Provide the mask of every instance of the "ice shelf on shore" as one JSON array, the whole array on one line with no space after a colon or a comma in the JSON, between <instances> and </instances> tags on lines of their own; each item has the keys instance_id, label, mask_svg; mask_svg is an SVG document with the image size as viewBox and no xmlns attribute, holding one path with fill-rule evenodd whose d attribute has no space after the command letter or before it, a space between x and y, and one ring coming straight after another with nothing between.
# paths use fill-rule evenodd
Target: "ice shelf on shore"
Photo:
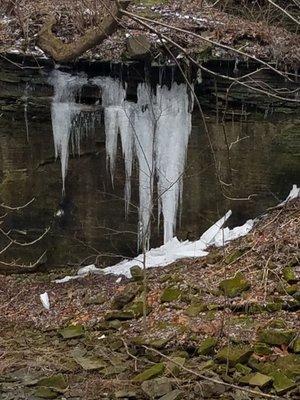
<instances>
[{"instance_id":1,"label":"ice shelf on shore","mask_svg":"<svg viewBox=\"0 0 300 400\"><path fill-rule=\"evenodd\" d=\"M187 258L194 258L208 255L208 247L213 246L219 247L225 245L231 241L246 235L251 231L257 220L250 219L241 226L231 229L227 227L223 227L225 223L232 214L230 209L226 214L201 235L198 241L180 241L175 237L163 245L157 248L151 249L146 253L146 268L162 267L170 264L180 259ZM143 253L131 260L124 260L112 266L102 269L98 268L93 265L81 268L76 276L67 276L61 279L54 280L57 283L64 283L74 279L82 278L89 273L99 273L119 275L123 275L127 277L131 277L130 268L135 265L143 267ZM276 207L282 207L290 201L300 197L300 187L294 184L286 199Z\"/></svg>"}]
</instances>

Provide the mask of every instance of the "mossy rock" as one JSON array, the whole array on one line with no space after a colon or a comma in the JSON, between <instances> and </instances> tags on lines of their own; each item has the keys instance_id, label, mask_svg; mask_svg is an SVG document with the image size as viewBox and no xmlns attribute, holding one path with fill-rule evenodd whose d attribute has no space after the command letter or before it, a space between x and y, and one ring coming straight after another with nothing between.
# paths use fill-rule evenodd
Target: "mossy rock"
<instances>
[{"instance_id":1,"label":"mossy rock","mask_svg":"<svg viewBox=\"0 0 300 400\"><path fill-rule=\"evenodd\" d=\"M139 282L143 281L144 277L144 273L141 267L137 265L133 266L130 269L131 276L133 280Z\"/></svg>"},{"instance_id":2,"label":"mossy rock","mask_svg":"<svg viewBox=\"0 0 300 400\"><path fill-rule=\"evenodd\" d=\"M201 355L207 355L212 354L217 343L217 339L212 337L209 337L202 341L198 348L198 354Z\"/></svg>"},{"instance_id":3,"label":"mossy rock","mask_svg":"<svg viewBox=\"0 0 300 400\"><path fill-rule=\"evenodd\" d=\"M131 302L137 295L140 291L141 290L140 286L136 283L131 283L127 285L126 286L122 292L117 294L113 299L112 302L112 307L119 310L121 309Z\"/></svg>"},{"instance_id":4,"label":"mossy rock","mask_svg":"<svg viewBox=\"0 0 300 400\"><path fill-rule=\"evenodd\" d=\"M243 375L249 375L252 371L253 370L249 367L245 365L239 363L235 365L235 367L236 371Z\"/></svg>"},{"instance_id":5,"label":"mossy rock","mask_svg":"<svg viewBox=\"0 0 300 400\"><path fill-rule=\"evenodd\" d=\"M239 363L243 364L248 362L249 358L253 354L253 350L248 346L227 346L218 351L216 358L217 362L225 363L229 362L229 366L234 366Z\"/></svg>"},{"instance_id":6,"label":"mossy rock","mask_svg":"<svg viewBox=\"0 0 300 400\"><path fill-rule=\"evenodd\" d=\"M136 301L130 305L123 311L128 311L133 313L135 318L139 318L143 316L144 309L144 305L143 301ZM146 315L147 315L151 312L151 308L147 305L146 306Z\"/></svg>"},{"instance_id":7,"label":"mossy rock","mask_svg":"<svg viewBox=\"0 0 300 400\"><path fill-rule=\"evenodd\" d=\"M58 392L55 391L50 388L41 386L42 387L39 387L35 390L34 395L37 397L45 399L54 399L58 397Z\"/></svg>"},{"instance_id":8,"label":"mossy rock","mask_svg":"<svg viewBox=\"0 0 300 400\"><path fill-rule=\"evenodd\" d=\"M271 384L273 380L273 378L269 376L258 372L258 373L253 374L249 380L249 385L252 386L256 387L263 388Z\"/></svg>"},{"instance_id":9,"label":"mossy rock","mask_svg":"<svg viewBox=\"0 0 300 400\"><path fill-rule=\"evenodd\" d=\"M293 342L291 348L292 346L292 351L295 353L300 353L300 339L298 336Z\"/></svg>"},{"instance_id":10,"label":"mossy rock","mask_svg":"<svg viewBox=\"0 0 300 400\"><path fill-rule=\"evenodd\" d=\"M264 374L269 375L273 374L275 372L280 372L284 374L291 379L297 379L300 375L300 356L297 354L290 354L283 357L279 357L272 362L259 362L252 357L249 359L248 365L252 368Z\"/></svg>"},{"instance_id":11,"label":"mossy rock","mask_svg":"<svg viewBox=\"0 0 300 400\"><path fill-rule=\"evenodd\" d=\"M194 303L196 304L191 304L190 306L186 308L185 313L187 315L191 317L195 317L199 315L200 313L208 310L208 306L202 303Z\"/></svg>"},{"instance_id":12,"label":"mossy rock","mask_svg":"<svg viewBox=\"0 0 300 400\"><path fill-rule=\"evenodd\" d=\"M133 382L144 382L144 381L152 379L162 375L164 373L165 367L164 363L158 363L149 368L145 369L144 371L137 375L133 378Z\"/></svg>"},{"instance_id":13,"label":"mossy rock","mask_svg":"<svg viewBox=\"0 0 300 400\"><path fill-rule=\"evenodd\" d=\"M180 299L182 295L182 293L180 289L173 287L167 287L163 292L161 296L161 301L162 303L175 301Z\"/></svg>"},{"instance_id":14,"label":"mossy rock","mask_svg":"<svg viewBox=\"0 0 300 400\"><path fill-rule=\"evenodd\" d=\"M285 288L286 293L288 293L290 295L294 295L296 293L300 290L300 288L299 284L294 284L292 285L287 285Z\"/></svg>"},{"instance_id":15,"label":"mossy rock","mask_svg":"<svg viewBox=\"0 0 300 400\"><path fill-rule=\"evenodd\" d=\"M254 345L254 351L257 355L261 356L265 355L269 355L272 354L272 350L268 344L259 342Z\"/></svg>"},{"instance_id":16,"label":"mossy rock","mask_svg":"<svg viewBox=\"0 0 300 400\"><path fill-rule=\"evenodd\" d=\"M84 334L85 333L84 328L82 325L71 325L67 327L59 330L58 333L65 339L70 339L82 337Z\"/></svg>"},{"instance_id":17,"label":"mossy rock","mask_svg":"<svg viewBox=\"0 0 300 400\"><path fill-rule=\"evenodd\" d=\"M259 341L270 345L289 345L292 341L295 336L295 332L294 330L272 329L268 328L260 331L258 337L259 335Z\"/></svg>"},{"instance_id":18,"label":"mossy rock","mask_svg":"<svg viewBox=\"0 0 300 400\"><path fill-rule=\"evenodd\" d=\"M281 311L283 307L283 302L273 302L271 303L267 303L265 307L266 311L270 312L274 312Z\"/></svg>"},{"instance_id":19,"label":"mossy rock","mask_svg":"<svg viewBox=\"0 0 300 400\"><path fill-rule=\"evenodd\" d=\"M68 386L67 382L65 378L62 374L57 374L59 375L55 375L48 377L46 377L39 379L35 386L38 386L45 387L53 389L58 392L62 393L66 390Z\"/></svg>"},{"instance_id":20,"label":"mossy rock","mask_svg":"<svg viewBox=\"0 0 300 400\"><path fill-rule=\"evenodd\" d=\"M231 298L235 297L239 295L243 292L251 288L250 282L248 282L245 278L242 273L241 274L240 272L236 274L234 278L227 279L222 281L219 286L219 287L225 295Z\"/></svg>"},{"instance_id":21,"label":"mossy rock","mask_svg":"<svg viewBox=\"0 0 300 400\"><path fill-rule=\"evenodd\" d=\"M273 372L271 375L273 379L273 386L275 390L278 395L283 395L287 392L293 389L296 385L295 381L287 377L287 376L280 372Z\"/></svg>"},{"instance_id":22,"label":"mossy rock","mask_svg":"<svg viewBox=\"0 0 300 400\"><path fill-rule=\"evenodd\" d=\"M291 283L293 283L297 281L297 278L293 267L285 267L283 270L283 278L286 282Z\"/></svg>"},{"instance_id":23,"label":"mossy rock","mask_svg":"<svg viewBox=\"0 0 300 400\"><path fill-rule=\"evenodd\" d=\"M249 251L249 247L245 247L245 248L238 249L232 252L228 255L226 256L224 261L227 265L230 264L234 263L237 259L243 255L248 249Z\"/></svg>"},{"instance_id":24,"label":"mossy rock","mask_svg":"<svg viewBox=\"0 0 300 400\"><path fill-rule=\"evenodd\" d=\"M135 317L134 312L131 310L127 310L129 311L114 311L108 312L105 316L105 320L108 321L116 320L123 321L124 321L136 318Z\"/></svg>"}]
</instances>

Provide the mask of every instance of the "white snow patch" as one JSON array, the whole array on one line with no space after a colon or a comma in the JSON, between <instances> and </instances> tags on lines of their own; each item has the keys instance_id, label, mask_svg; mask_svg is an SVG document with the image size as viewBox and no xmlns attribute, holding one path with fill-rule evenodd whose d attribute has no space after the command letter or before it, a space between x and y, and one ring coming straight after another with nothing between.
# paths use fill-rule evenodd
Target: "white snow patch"
<instances>
[{"instance_id":1,"label":"white snow patch","mask_svg":"<svg viewBox=\"0 0 300 400\"><path fill-rule=\"evenodd\" d=\"M47 292L42 293L44 294L40 294L40 299L45 309L49 310L50 308L50 302L49 297Z\"/></svg>"},{"instance_id":2,"label":"white snow patch","mask_svg":"<svg viewBox=\"0 0 300 400\"><path fill-rule=\"evenodd\" d=\"M284 205L290 201L299 197L300 197L300 186L298 189L297 185L294 184L289 194L285 200L281 203L280 202L279 206L283 206Z\"/></svg>"}]
</instances>

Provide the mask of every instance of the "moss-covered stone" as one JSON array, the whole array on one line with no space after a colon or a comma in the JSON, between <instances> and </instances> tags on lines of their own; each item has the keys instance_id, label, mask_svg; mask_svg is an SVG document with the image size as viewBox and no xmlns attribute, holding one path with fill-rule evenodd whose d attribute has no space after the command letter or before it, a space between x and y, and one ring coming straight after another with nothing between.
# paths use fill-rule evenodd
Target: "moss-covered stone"
<instances>
[{"instance_id":1,"label":"moss-covered stone","mask_svg":"<svg viewBox=\"0 0 300 400\"><path fill-rule=\"evenodd\" d=\"M300 290L300 285L298 284L293 284L291 285L287 285L285 288L286 293L288 293L290 295L294 295L296 293Z\"/></svg>"},{"instance_id":2,"label":"moss-covered stone","mask_svg":"<svg viewBox=\"0 0 300 400\"><path fill-rule=\"evenodd\" d=\"M137 301L128 306L125 311L128 311L133 313L135 318L141 318L139 317L143 316L144 308L144 303L141 301ZM147 315L151 312L151 308L147 305L146 306L146 315Z\"/></svg>"},{"instance_id":3,"label":"moss-covered stone","mask_svg":"<svg viewBox=\"0 0 300 400\"><path fill-rule=\"evenodd\" d=\"M48 377L46 377L39 379L35 386L39 386L46 387L56 390L58 392L62 393L66 390L68 385L66 380L64 376L61 374L57 374L59 375L55 375Z\"/></svg>"},{"instance_id":4,"label":"moss-covered stone","mask_svg":"<svg viewBox=\"0 0 300 400\"><path fill-rule=\"evenodd\" d=\"M293 341L292 346L292 351L295 353L300 353L300 338L298 337Z\"/></svg>"},{"instance_id":5,"label":"moss-covered stone","mask_svg":"<svg viewBox=\"0 0 300 400\"><path fill-rule=\"evenodd\" d=\"M222 281L219 286L219 287L225 295L231 298L235 297L239 295L243 292L247 290L251 287L250 283L246 280L242 273L241 274L240 272L236 274L234 278L227 279Z\"/></svg>"},{"instance_id":6,"label":"moss-covered stone","mask_svg":"<svg viewBox=\"0 0 300 400\"><path fill-rule=\"evenodd\" d=\"M294 268L289 266L284 268L282 274L283 272L283 279L289 283L293 283L297 281L297 279Z\"/></svg>"},{"instance_id":7,"label":"moss-covered stone","mask_svg":"<svg viewBox=\"0 0 300 400\"><path fill-rule=\"evenodd\" d=\"M84 327L81 325L71 325L67 327L59 330L58 333L65 339L69 339L82 337L84 334Z\"/></svg>"},{"instance_id":8,"label":"moss-covered stone","mask_svg":"<svg viewBox=\"0 0 300 400\"><path fill-rule=\"evenodd\" d=\"M268 344L259 342L254 345L254 351L257 355L261 356L265 355L269 355L272 354L272 350Z\"/></svg>"},{"instance_id":9,"label":"moss-covered stone","mask_svg":"<svg viewBox=\"0 0 300 400\"><path fill-rule=\"evenodd\" d=\"M268 328L260 331L258 337L259 335L259 340L264 343L271 345L289 345L292 341L295 335L295 331L294 330L272 329Z\"/></svg>"},{"instance_id":10,"label":"moss-covered stone","mask_svg":"<svg viewBox=\"0 0 300 400\"><path fill-rule=\"evenodd\" d=\"M131 283L127 285L126 286L122 292L117 294L113 299L112 302L112 307L120 310L121 309L132 301L140 291L141 290L140 286L136 283Z\"/></svg>"},{"instance_id":11,"label":"moss-covered stone","mask_svg":"<svg viewBox=\"0 0 300 400\"><path fill-rule=\"evenodd\" d=\"M133 380L135 382L144 382L144 381L152 379L162 375L164 373L165 367L164 363L158 363L149 368L146 369L142 372L134 377Z\"/></svg>"},{"instance_id":12,"label":"moss-covered stone","mask_svg":"<svg viewBox=\"0 0 300 400\"><path fill-rule=\"evenodd\" d=\"M212 337L209 337L202 341L198 348L198 354L201 355L207 355L212 354L217 343L217 339Z\"/></svg>"},{"instance_id":13,"label":"moss-covered stone","mask_svg":"<svg viewBox=\"0 0 300 400\"><path fill-rule=\"evenodd\" d=\"M130 269L131 276L133 280L139 282L143 280L144 276L144 275L143 271L141 267L137 265L133 266Z\"/></svg>"},{"instance_id":14,"label":"moss-covered stone","mask_svg":"<svg viewBox=\"0 0 300 400\"><path fill-rule=\"evenodd\" d=\"M206 307L208 306L203 303L194 303L196 304L191 304L185 311L186 315L190 316L191 317L195 317L199 315L200 313L205 311L209 308Z\"/></svg>"},{"instance_id":15,"label":"moss-covered stone","mask_svg":"<svg viewBox=\"0 0 300 400\"><path fill-rule=\"evenodd\" d=\"M163 292L161 296L161 301L162 303L175 301L180 299L182 294L181 290L177 288L173 287L167 287Z\"/></svg>"},{"instance_id":16,"label":"moss-covered stone","mask_svg":"<svg viewBox=\"0 0 300 400\"><path fill-rule=\"evenodd\" d=\"M300 375L300 356L297 354L290 354L283 357L279 357L275 360L271 362L259 362L252 357L249 359L248 365L252 368L262 373L270 376L275 372L280 372L284 374L291 379L297 379Z\"/></svg>"},{"instance_id":17,"label":"moss-covered stone","mask_svg":"<svg viewBox=\"0 0 300 400\"><path fill-rule=\"evenodd\" d=\"M216 356L216 360L219 362L225 363L229 362L229 366L234 366L239 363L243 364L244 362L246 364L253 352L253 350L248 346L226 346L219 351Z\"/></svg>"},{"instance_id":18,"label":"moss-covered stone","mask_svg":"<svg viewBox=\"0 0 300 400\"><path fill-rule=\"evenodd\" d=\"M248 375L252 372L251 368L245 365L239 363L235 365L235 367L236 371L243 375Z\"/></svg>"},{"instance_id":19,"label":"moss-covered stone","mask_svg":"<svg viewBox=\"0 0 300 400\"><path fill-rule=\"evenodd\" d=\"M295 387L296 385L295 381L292 381L294 380L288 378L287 376L280 372L273 372L271 375L273 379L273 386L279 396L284 394Z\"/></svg>"},{"instance_id":20,"label":"moss-covered stone","mask_svg":"<svg viewBox=\"0 0 300 400\"><path fill-rule=\"evenodd\" d=\"M108 312L105 316L105 320L110 321L115 320L124 321L129 320L135 318L134 312L132 310L129 310L125 311L114 311Z\"/></svg>"},{"instance_id":21,"label":"moss-covered stone","mask_svg":"<svg viewBox=\"0 0 300 400\"><path fill-rule=\"evenodd\" d=\"M42 398L45 399L53 399L57 398L58 394L59 393L55 391L50 388L41 386L36 389L34 393L36 397Z\"/></svg>"},{"instance_id":22,"label":"moss-covered stone","mask_svg":"<svg viewBox=\"0 0 300 400\"><path fill-rule=\"evenodd\" d=\"M249 380L249 385L261 388L263 388L271 384L272 380L274 380L270 376L262 374L258 372L258 373L253 374L251 378Z\"/></svg>"},{"instance_id":23,"label":"moss-covered stone","mask_svg":"<svg viewBox=\"0 0 300 400\"><path fill-rule=\"evenodd\" d=\"M227 265L230 264L232 264L248 250L249 250L249 247L243 247L245 248L240 248L232 252L224 258L226 259L224 260Z\"/></svg>"}]
</instances>

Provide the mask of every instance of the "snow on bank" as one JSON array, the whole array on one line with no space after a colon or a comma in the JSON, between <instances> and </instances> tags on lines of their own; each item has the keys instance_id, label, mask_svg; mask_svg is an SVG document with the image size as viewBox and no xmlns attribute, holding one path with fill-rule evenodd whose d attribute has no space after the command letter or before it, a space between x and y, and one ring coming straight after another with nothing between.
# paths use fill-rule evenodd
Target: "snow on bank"
<instances>
[{"instance_id":1,"label":"snow on bank","mask_svg":"<svg viewBox=\"0 0 300 400\"><path fill-rule=\"evenodd\" d=\"M224 216L203 233L199 240L192 242L188 240L181 242L175 237L160 247L149 250L146 254L146 268L165 266L170 264L180 259L187 258L192 258L206 256L208 247L213 246L219 247L225 245L231 241L248 234L254 226L255 220L250 219L243 225L231 229L222 227L232 214L230 209ZM130 268L135 265L143 266L143 253L131 260L125 260L113 266L102 269L98 268L93 264L79 269L77 275L73 276L67 276L61 279L54 280L57 283L64 283L74 279L79 279L91 273L123 275L130 278ZM300 188L294 184L287 198L278 206L282 206L294 199L300 197Z\"/></svg>"}]
</instances>

